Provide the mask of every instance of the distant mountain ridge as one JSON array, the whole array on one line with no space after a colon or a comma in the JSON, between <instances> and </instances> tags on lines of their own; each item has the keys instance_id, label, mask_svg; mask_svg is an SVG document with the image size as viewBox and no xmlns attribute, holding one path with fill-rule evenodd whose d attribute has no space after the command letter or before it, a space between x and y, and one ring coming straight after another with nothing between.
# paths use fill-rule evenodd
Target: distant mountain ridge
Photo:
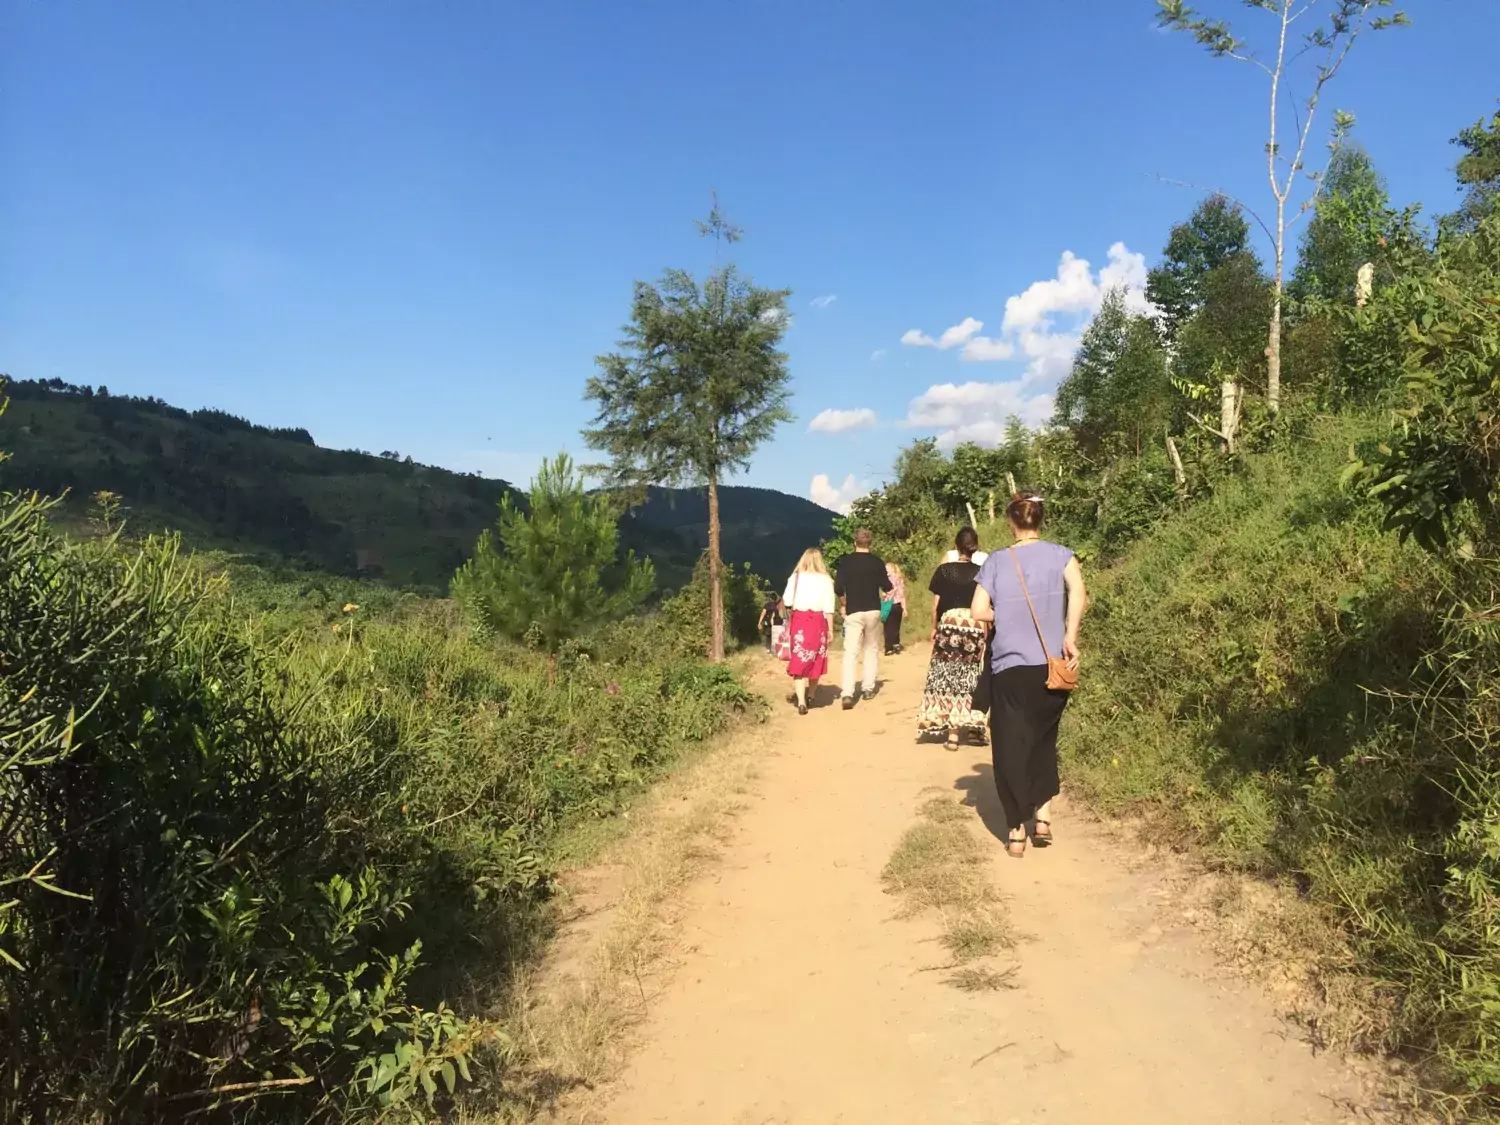
<instances>
[{"instance_id":1,"label":"distant mountain ridge","mask_svg":"<svg viewBox=\"0 0 1500 1125\"><path fill-rule=\"evenodd\" d=\"M726 559L749 564L756 572L778 584L789 574L806 548L817 546L832 535L835 513L808 500L771 489L747 486L720 486L720 513ZM708 538L708 503L705 489L649 489L646 502L632 512L643 523L677 532L697 553L706 549Z\"/></svg>"},{"instance_id":2,"label":"distant mountain ridge","mask_svg":"<svg viewBox=\"0 0 1500 1125\"><path fill-rule=\"evenodd\" d=\"M445 590L454 569L470 555L479 532L492 524L501 498L519 491L507 482L420 464L393 455L320 448L306 429L264 427L218 410L187 411L154 398L120 396L55 380L8 380L0 390L12 403L0 423L0 447L14 456L0 466L0 487L69 495L67 509L81 514L94 492L118 492L137 530L179 529L190 543L294 562L327 572L375 576L402 585ZM796 497L765 488L721 487L725 557L778 582L803 550L831 534L833 513ZM702 490L651 489L646 502L621 519L623 545L654 560L662 588L674 588L687 580L706 542L706 499Z\"/></svg>"}]
</instances>

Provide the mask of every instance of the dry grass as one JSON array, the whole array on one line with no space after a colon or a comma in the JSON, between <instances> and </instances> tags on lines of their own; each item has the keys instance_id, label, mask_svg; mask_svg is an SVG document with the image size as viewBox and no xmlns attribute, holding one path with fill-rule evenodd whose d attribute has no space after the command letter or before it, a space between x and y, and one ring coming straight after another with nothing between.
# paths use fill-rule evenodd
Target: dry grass
<instances>
[{"instance_id":1,"label":"dry grass","mask_svg":"<svg viewBox=\"0 0 1500 1125\"><path fill-rule=\"evenodd\" d=\"M770 740L764 728L749 728L732 735L660 785L629 814L629 832L586 843L573 854L593 854L595 883L561 903L560 933L543 964L517 977L501 1017L512 1042L500 1064L500 1090L488 1090L463 1106L458 1118L473 1125L514 1125L552 1116L565 1096L570 1120L588 1120L589 1092L618 1075L625 1064L632 1033L674 967L675 936L683 907L681 891L723 847Z\"/></svg>"},{"instance_id":2,"label":"dry grass","mask_svg":"<svg viewBox=\"0 0 1500 1125\"><path fill-rule=\"evenodd\" d=\"M920 820L903 835L881 875L887 891L901 899L903 917L933 912L943 929L939 940L950 955L948 982L967 992L1010 987L1014 966L999 968L981 962L1015 946L998 893L987 879L983 867L986 852L969 827L973 812L949 797L933 797L919 809Z\"/></svg>"}]
</instances>

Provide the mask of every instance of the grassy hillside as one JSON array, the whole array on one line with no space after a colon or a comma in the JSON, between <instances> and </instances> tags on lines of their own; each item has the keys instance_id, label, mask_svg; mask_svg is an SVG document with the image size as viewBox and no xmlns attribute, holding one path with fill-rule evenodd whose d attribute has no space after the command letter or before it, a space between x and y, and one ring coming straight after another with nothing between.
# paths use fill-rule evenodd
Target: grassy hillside
<instances>
[{"instance_id":1,"label":"grassy hillside","mask_svg":"<svg viewBox=\"0 0 1500 1125\"><path fill-rule=\"evenodd\" d=\"M398 584L440 590L472 550L478 533L493 521L497 503L514 489L509 484L383 455L321 448L305 429L268 429L218 411L185 411L156 400L115 396L65 384L21 381L6 384L12 407L0 424L4 447L15 456L0 472L5 487L69 494L67 509L77 517L97 490L119 493L136 530L179 529L193 545L238 551L261 561L288 560L320 571L374 577ZM789 568L787 558L826 535L831 514L802 499L763 489L725 488L725 558L775 572ZM661 588L674 589L686 583L702 547L706 517L702 495L688 491L655 490L647 506L621 521L624 545L654 559Z\"/></svg>"},{"instance_id":2,"label":"grassy hillside","mask_svg":"<svg viewBox=\"0 0 1500 1125\"><path fill-rule=\"evenodd\" d=\"M1222 481L1211 496L1157 527L1118 564L1090 576L1095 605L1085 627L1085 682L1064 723L1065 776L1098 808L1144 814L1162 843L1198 842L1222 863L1291 881L1305 901L1340 928L1348 946L1321 966L1325 988L1364 999L1342 1014L1356 1039L1407 1055L1423 1078L1454 1093L1454 1109L1479 1115L1499 1104L1500 949L1495 876L1500 863L1494 749L1500 641L1491 593L1469 599L1463 574L1382 530L1380 507L1339 488L1350 444L1384 431L1382 422L1347 416L1318 420L1307 439L1246 460L1243 475Z\"/></svg>"}]
</instances>

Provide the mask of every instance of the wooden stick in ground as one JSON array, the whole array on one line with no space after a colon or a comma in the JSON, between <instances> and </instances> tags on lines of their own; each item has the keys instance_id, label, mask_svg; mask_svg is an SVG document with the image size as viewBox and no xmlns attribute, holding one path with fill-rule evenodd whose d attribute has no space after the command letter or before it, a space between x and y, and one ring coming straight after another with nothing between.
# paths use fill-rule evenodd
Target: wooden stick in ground
<instances>
[{"instance_id":1,"label":"wooden stick in ground","mask_svg":"<svg viewBox=\"0 0 1500 1125\"><path fill-rule=\"evenodd\" d=\"M1184 468L1174 438L1170 434L1165 438L1167 450L1173 467L1175 481L1179 493L1184 492L1186 485L1186 480Z\"/></svg>"}]
</instances>

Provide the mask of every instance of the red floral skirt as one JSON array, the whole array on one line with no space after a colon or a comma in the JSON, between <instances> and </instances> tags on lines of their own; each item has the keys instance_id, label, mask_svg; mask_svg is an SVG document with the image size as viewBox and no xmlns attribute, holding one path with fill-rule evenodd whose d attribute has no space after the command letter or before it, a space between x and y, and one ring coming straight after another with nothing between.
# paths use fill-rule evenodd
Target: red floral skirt
<instances>
[{"instance_id":1,"label":"red floral skirt","mask_svg":"<svg viewBox=\"0 0 1500 1125\"><path fill-rule=\"evenodd\" d=\"M826 616L820 612L804 610L794 610L786 627L790 633L791 654L788 663L788 674L794 678L818 679L825 675L828 669L828 646L829 640Z\"/></svg>"}]
</instances>

